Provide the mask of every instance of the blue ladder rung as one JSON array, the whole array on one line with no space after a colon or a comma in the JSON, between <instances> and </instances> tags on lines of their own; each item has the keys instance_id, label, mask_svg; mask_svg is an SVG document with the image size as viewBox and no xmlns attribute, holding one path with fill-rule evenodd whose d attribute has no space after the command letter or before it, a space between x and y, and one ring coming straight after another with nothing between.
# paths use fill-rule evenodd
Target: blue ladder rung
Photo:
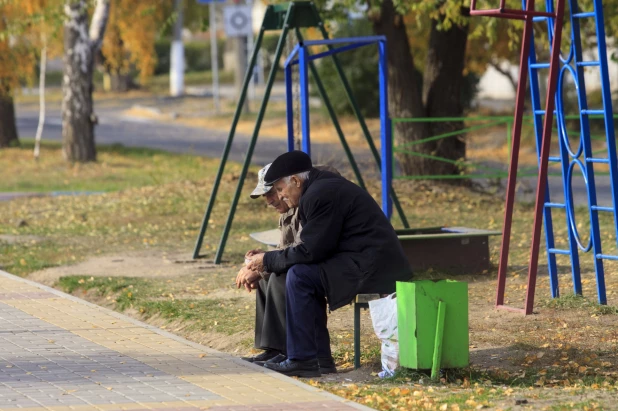
<instances>
[{"instance_id":1,"label":"blue ladder rung","mask_svg":"<svg viewBox=\"0 0 618 411\"><path fill-rule=\"evenodd\" d=\"M602 259L613 260L618 261L618 256L612 255L597 254L596 257L598 259Z\"/></svg>"},{"instance_id":2,"label":"blue ladder rung","mask_svg":"<svg viewBox=\"0 0 618 411\"><path fill-rule=\"evenodd\" d=\"M612 207L596 206L593 206L589 207L593 210L600 211L610 212L614 212L614 210Z\"/></svg>"},{"instance_id":3,"label":"blue ladder rung","mask_svg":"<svg viewBox=\"0 0 618 411\"><path fill-rule=\"evenodd\" d=\"M537 115L545 115L546 111L547 110L534 110L534 114Z\"/></svg>"},{"instance_id":4,"label":"blue ladder rung","mask_svg":"<svg viewBox=\"0 0 618 411\"><path fill-rule=\"evenodd\" d=\"M604 115L606 111L597 109L598 110L583 109L582 111L581 109L581 114L586 115Z\"/></svg>"},{"instance_id":5,"label":"blue ladder rung","mask_svg":"<svg viewBox=\"0 0 618 411\"><path fill-rule=\"evenodd\" d=\"M559 203L545 203L544 206L548 208L562 208L562 209L566 207L565 204Z\"/></svg>"},{"instance_id":6,"label":"blue ladder rung","mask_svg":"<svg viewBox=\"0 0 618 411\"><path fill-rule=\"evenodd\" d=\"M574 18L580 18L595 17L595 12L580 12L582 13L578 13L572 14L573 19Z\"/></svg>"},{"instance_id":7,"label":"blue ladder rung","mask_svg":"<svg viewBox=\"0 0 618 411\"><path fill-rule=\"evenodd\" d=\"M550 17L546 16L537 16L533 17L533 22L544 22Z\"/></svg>"},{"instance_id":8,"label":"blue ladder rung","mask_svg":"<svg viewBox=\"0 0 618 411\"><path fill-rule=\"evenodd\" d=\"M560 249L551 248L547 250L549 253L566 255L570 255L572 253L568 250L564 250Z\"/></svg>"},{"instance_id":9,"label":"blue ladder rung","mask_svg":"<svg viewBox=\"0 0 618 411\"><path fill-rule=\"evenodd\" d=\"M600 66L600 61L584 61L580 62L576 62L576 65L579 66L583 67L594 66Z\"/></svg>"},{"instance_id":10,"label":"blue ladder rung","mask_svg":"<svg viewBox=\"0 0 618 411\"><path fill-rule=\"evenodd\" d=\"M548 157L548 160L554 162L559 162L561 161L560 157L555 156L552 156Z\"/></svg>"},{"instance_id":11,"label":"blue ladder rung","mask_svg":"<svg viewBox=\"0 0 618 411\"><path fill-rule=\"evenodd\" d=\"M601 158L586 158L587 163L588 162L595 163L609 164L609 159Z\"/></svg>"},{"instance_id":12,"label":"blue ladder rung","mask_svg":"<svg viewBox=\"0 0 618 411\"><path fill-rule=\"evenodd\" d=\"M534 64L530 64L530 68L536 69L543 68L550 68L550 63L532 63Z\"/></svg>"}]
</instances>

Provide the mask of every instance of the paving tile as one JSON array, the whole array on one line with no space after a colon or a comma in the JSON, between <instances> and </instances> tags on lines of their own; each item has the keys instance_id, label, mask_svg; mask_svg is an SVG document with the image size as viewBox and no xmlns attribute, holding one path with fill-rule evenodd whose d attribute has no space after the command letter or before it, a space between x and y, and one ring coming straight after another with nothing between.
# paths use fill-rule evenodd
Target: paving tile
<instances>
[{"instance_id":1,"label":"paving tile","mask_svg":"<svg viewBox=\"0 0 618 411\"><path fill-rule=\"evenodd\" d=\"M367 409L304 384L170 334L111 311L95 306L59 292L0 271L0 409L57 410L188 410L236 410Z\"/></svg>"}]
</instances>

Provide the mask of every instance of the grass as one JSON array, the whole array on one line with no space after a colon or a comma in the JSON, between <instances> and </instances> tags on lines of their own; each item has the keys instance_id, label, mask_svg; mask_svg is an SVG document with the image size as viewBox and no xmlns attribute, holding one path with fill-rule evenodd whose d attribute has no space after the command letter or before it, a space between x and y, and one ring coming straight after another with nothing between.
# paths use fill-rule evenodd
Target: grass
<instances>
[{"instance_id":1,"label":"grass","mask_svg":"<svg viewBox=\"0 0 618 411\"><path fill-rule=\"evenodd\" d=\"M25 239L17 242L0 241L0 266L10 272L24 277L43 268L73 264L95 256L127 255L133 252L181 252L188 254L193 248L219 160L118 146L99 146L99 162L75 167L65 165L58 144L45 144L41 161L32 161L30 141L20 147L0 151L4 177L0 183L0 191L93 191L99 195L23 198L0 204L0 233ZM488 272L457 278L468 282L471 313L470 343L490 350L499 346L501 360L478 360L465 370L443 372L441 381L431 381L425 373L401 369L394 378L360 383L345 381L345 374L336 382L315 381L311 384L377 409L444 409L513 408L517 397L558 407L573 405L593 409L594 404L584 394L612 395L617 389L615 314L615 308L594 303L594 272L591 259L582 258L582 281L586 298L567 296L548 301L549 285L542 266L537 289L542 314L525 319L491 310L496 266ZM222 266L202 271L195 269L171 278L142 272L143 278L130 271L122 276L63 275L55 285L61 290L120 311L206 344L216 337L228 341L227 351L246 351L250 348L254 313L251 295L236 293L231 284L245 251L255 246L247 234L274 227L277 217L260 202L248 199L257 169L253 167L241 199ZM459 225L499 230L503 213L503 199L469 188L397 180L396 189L411 224L416 227ZM522 303L525 284L533 206L529 204L516 204L506 299L514 305ZM213 257L241 167L234 162L228 166L204 242L203 254ZM350 310L347 306L329 316L333 352L339 368L351 366L353 347ZM363 320L362 366L374 372L380 369L379 343L373 335L368 317ZM558 260L562 288L570 287L568 259ZM496 262L500 242L492 238L490 245L491 260ZM557 225L557 248L564 248L565 229ZM368 191L376 198L380 197L378 182L369 180ZM607 286L610 293L617 283L608 264ZM417 273L418 278L438 278L440 272ZM608 216L601 216L603 225L613 226ZM554 221L565 221L557 209ZM603 236L611 244L611 231ZM582 222L581 234L588 229Z\"/></svg>"}]
</instances>

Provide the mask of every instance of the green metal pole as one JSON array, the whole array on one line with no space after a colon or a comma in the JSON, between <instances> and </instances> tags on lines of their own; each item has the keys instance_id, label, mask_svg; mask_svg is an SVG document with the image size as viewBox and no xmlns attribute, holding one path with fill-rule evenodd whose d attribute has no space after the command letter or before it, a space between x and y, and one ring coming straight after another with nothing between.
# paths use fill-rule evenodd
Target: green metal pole
<instances>
[{"instance_id":1,"label":"green metal pole","mask_svg":"<svg viewBox=\"0 0 618 411\"><path fill-rule=\"evenodd\" d=\"M381 159L370 134L368 128L352 93L351 88L343 71L340 63L336 55L333 53L332 58L349 100L356 116L376 162L379 170L381 170ZM392 186L388 188L394 205L405 228L409 228L409 224ZM324 39L329 39L328 34L324 26L314 5L312 6L313 10L317 17L319 22L318 25ZM332 46L328 45L329 50L332 50Z\"/></svg>"},{"instance_id":2,"label":"green metal pole","mask_svg":"<svg viewBox=\"0 0 618 411\"><path fill-rule=\"evenodd\" d=\"M256 124L250 143L239 179L237 187L224 228L220 243L215 255L214 264L220 264L227 240L244 182L251 160L269 98L276 75L280 59L288 32L290 28L289 25L290 19L294 9L294 3L291 3L286 15L282 33L279 40L276 51L273 65L271 69L260 109L257 117ZM246 91L246 86L243 90L243 96ZM243 104L239 104L239 109L242 105Z\"/></svg>"},{"instance_id":3,"label":"green metal pole","mask_svg":"<svg viewBox=\"0 0 618 411\"><path fill-rule=\"evenodd\" d=\"M434 342L434 348L432 365L431 374L431 379L435 381L439 378L439 372L441 364L442 355L442 351L444 343L443 339L444 333L444 328L446 305L443 301L439 301L436 328L436 332Z\"/></svg>"},{"instance_id":4,"label":"green metal pole","mask_svg":"<svg viewBox=\"0 0 618 411\"><path fill-rule=\"evenodd\" d=\"M217 172L208 204L201 226L193 254L194 259L199 258L199 254L202 246L204 236L206 232L211 213L214 206L220 183L234 138L236 128L239 120L249 84L257 58L265 30L262 27L254 45L253 51L243 83L241 94L237 105L229 135L221 158L221 162Z\"/></svg>"},{"instance_id":5,"label":"green metal pole","mask_svg":"<svg viewBox=\"0 0 618 411\"><path fill-rule=\"evenodd\" d=\"M366 189L363 179L357 164L346 140L326 91L316 69L313 61L309 59L309 66L319 92L322 98L338 135L347 157L350 163L356 178L360 186L364 189ZM302 35L297 28L296 34L300 42L304 41Z\"/></svg>"}]
</instances>

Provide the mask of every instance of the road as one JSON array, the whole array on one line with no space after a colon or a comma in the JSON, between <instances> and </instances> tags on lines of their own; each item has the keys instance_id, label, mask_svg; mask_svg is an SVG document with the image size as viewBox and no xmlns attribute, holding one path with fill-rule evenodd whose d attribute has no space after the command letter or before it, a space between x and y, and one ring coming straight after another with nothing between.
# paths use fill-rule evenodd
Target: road
<instances>
[{"instance_id":1,"label":"road","mask_svg":"<svg viewBox=\"0 0 618 411\"><path fill-rule=\"evenodd\" d=\"M155 120L124 116L122 111L133 103L127 100L126 107L105 108L97 110L99 122L96 128L96 140L98 144L111 144L118 143L131 147L146 147L181 153L189 153L216 158L222 155L228 132L159 122ZM284 139L263 137L258 140L251 163L258 165L265 165L287 149ZM348 165L343 149L337 144L313 143L312 148L312 156L317 162L332 164L339 168L346 169ZM30 137L35 135L38 119L38 111L30 107L21 107L17 106L17 123L20 136ZM57 108L48 110L44 136L46 140L61 141L61 111ZM237 133L228 159L240 162L244 160L249 144L250 136ZM609 176L597 176L597 196L599 205L611 206L612 202ZM536 179L527 177L519 184L517 197L518 201L534 202ZM368 148L353 148L354 153L360 163L363 173L368 172L370 176L377 177ZM585 185L580 173L575 173L573 181L573 192L576 205L587 205L587 197ZM563 192L561 178L552 176L549 181L552 201L559 202Z\"/></svg>"}]
</instances>

